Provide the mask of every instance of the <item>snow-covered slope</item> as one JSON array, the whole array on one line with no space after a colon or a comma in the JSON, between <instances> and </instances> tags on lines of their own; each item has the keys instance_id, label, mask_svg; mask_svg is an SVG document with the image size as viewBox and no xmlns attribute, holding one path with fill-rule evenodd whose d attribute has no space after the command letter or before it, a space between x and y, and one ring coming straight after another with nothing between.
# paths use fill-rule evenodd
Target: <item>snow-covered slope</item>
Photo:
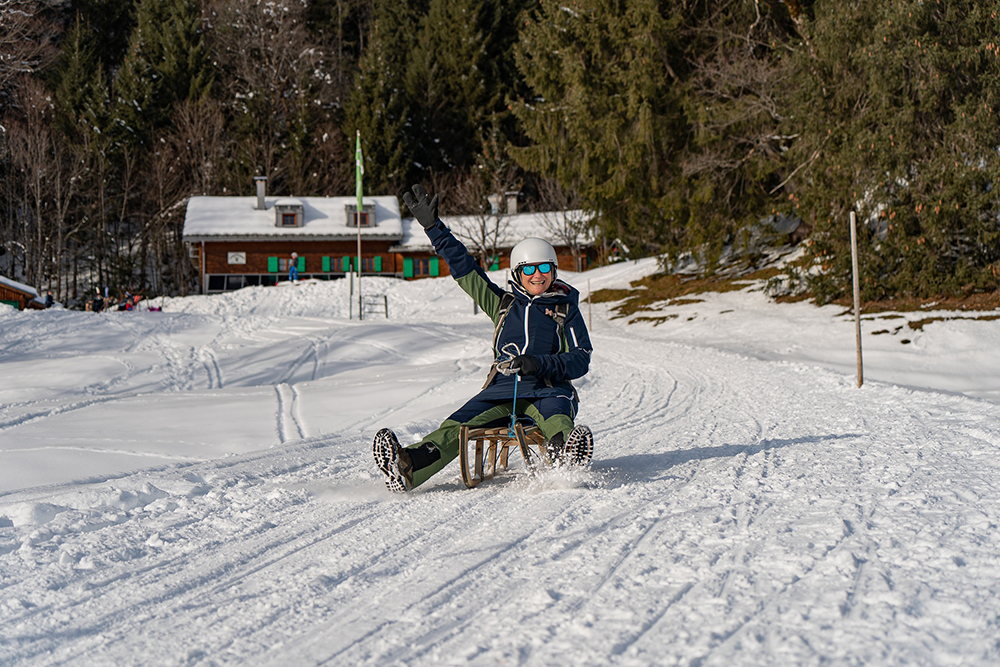
<instances>
[{"instance_id":1,"label":"snow-covered slope","mask_svg":"<svg viewBox=\"0 0 1000 667\"><path fill-rule=\"evenodd\" d=\"M348 321L349 285L343 281L245 290L229 295L166 300L162 313L0 312L0 664L175 665L434 665L889 664L996 664L1000 658L1000 321L947 321L896 334L870 335L906 320L866 322L866 385L855 388L853 324L835 308L770 304L756 291L719 295L674 310L679 316L656 327L609 319L606 306L593 307L594 364L580 387L582 420L596 432L595 462L590 469L510 473L467 491L454 464L411 495L391 496L371 463L370 440L380 426L392 426L403 441L416 440L477 390L488 365L491 326L449 279L408 282L370 279L363 289L388 296L390 316ZM569 277L582 290L621 286L655 267L641 261Z\"/></svg>"}]
</instances>

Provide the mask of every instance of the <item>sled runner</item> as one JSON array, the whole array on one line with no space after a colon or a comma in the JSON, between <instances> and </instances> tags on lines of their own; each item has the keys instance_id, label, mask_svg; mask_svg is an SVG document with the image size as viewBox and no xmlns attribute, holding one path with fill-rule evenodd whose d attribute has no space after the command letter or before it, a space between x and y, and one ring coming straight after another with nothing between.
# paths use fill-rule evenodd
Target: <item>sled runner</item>
<instances>
[{"instance_id":1,"label":"sled runner","mask_svg":"<svg viewBox=\"0 0 1000 667\"><path fill-rule=\"evenodd\" d=\"M460 428L460 466L462 478L467 488L473 488L481 482L494 476L499 465L505 470L508 468L510 451L514 450L520 453L528 470L533 470L540 464L551 464L545 446L545 438L537 427L532 424L526 427L520 423L515 423L512 434L510 426L470 429L467 425Z\"/></svg>"}]
</instances>

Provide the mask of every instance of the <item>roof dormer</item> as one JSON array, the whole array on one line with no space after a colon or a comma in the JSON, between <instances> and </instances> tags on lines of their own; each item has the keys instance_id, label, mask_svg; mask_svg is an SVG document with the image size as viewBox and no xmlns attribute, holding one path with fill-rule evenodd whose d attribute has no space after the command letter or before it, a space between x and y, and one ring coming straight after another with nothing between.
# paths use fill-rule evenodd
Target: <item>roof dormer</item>
<instances>
[{"instance_id":1,"label":"roof dormer","mask_svg":"<svg viewBox=\"0 0 1000 667\"><path fill-rule=\"evenodd\" d=\"M357 204L345 204L346 221L346 225L353 228L359 225L358 219L360 216L360 225L362 228L378 226L375 214L375 204L363 204L361 215L357 215Z\"/></svg>"},{"instance_id":2,"label":"roof dormer","mask_svg":"<svg viewBox=\"0 0 1000 667\"><path fill-rule=\"evenodd\" d=\"M300 228L304 226L304 207L302 202L296 199L288 198L277 200L274 205L275 215L275 226L281 228Z\"/></svg>"}]
</instances>

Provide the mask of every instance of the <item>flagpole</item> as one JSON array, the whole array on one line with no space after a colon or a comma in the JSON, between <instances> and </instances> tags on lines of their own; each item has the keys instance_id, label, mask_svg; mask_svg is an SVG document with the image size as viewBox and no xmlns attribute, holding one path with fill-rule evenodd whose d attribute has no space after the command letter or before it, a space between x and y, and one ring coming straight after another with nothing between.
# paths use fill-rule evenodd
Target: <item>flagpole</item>
<instances>
[{"instance_id":1,"label":"flagpole","mask_svg":"<svg viewBox=\"0 0 1000 667\"><path fill-rule=\"evenodd\" d=\"M363 192L362 184L363 168L363 160L360 135L360 130L357 130L356 139L356 186L357 208L356 215L357 237L357 260L356 264L358 279L359 320L363 320L362 296L361 287L361 215L363 211L363 204L362 200Z\"/></svg>"}]
</instances>

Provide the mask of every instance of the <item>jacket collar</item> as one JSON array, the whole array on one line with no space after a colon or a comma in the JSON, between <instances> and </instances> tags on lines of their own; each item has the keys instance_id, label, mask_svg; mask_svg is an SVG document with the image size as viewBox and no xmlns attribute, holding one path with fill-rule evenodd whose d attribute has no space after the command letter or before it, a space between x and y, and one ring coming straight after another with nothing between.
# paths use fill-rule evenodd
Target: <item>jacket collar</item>
<instances>
[{"instance_id":1,"label":"jacket collar","mask_svg":"<svg viewBox=\"0 0 1000 667\"><path fill-rule=\"evenodd\" d=\"M536 296L530 295L519 282L509 278L508 284L512 292L516 295L522 296L530 300L536 298L543 299L548 298L559 299L564 298L570 295L573 288L559 279L555 280L546 292Z\"/></svg>"}]
</instances>

